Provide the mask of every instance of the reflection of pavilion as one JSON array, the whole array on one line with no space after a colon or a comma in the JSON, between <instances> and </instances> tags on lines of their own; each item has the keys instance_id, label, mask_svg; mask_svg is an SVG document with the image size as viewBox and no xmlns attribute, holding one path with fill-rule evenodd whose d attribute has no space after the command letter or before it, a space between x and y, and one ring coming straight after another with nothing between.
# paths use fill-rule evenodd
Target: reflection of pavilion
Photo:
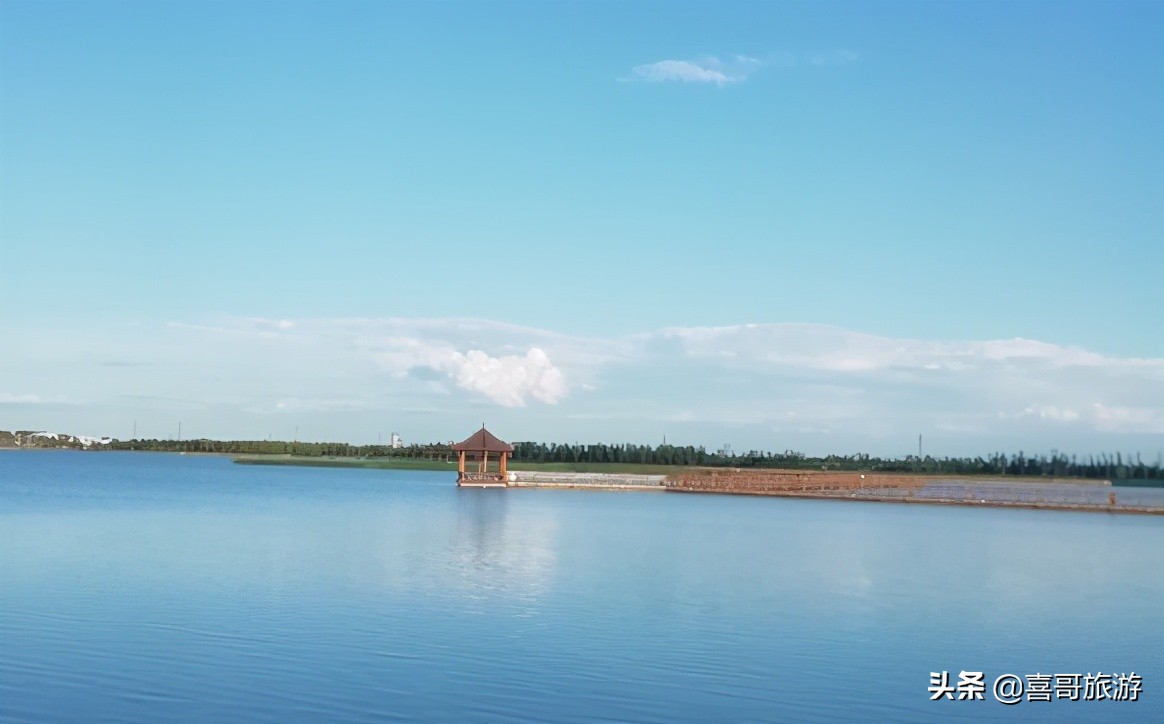
<instances>
[{"instance_id":1,"label":"reflection of pavilion","mask_svg":"<svg viewBox=\"0 0 1164 724\"><path fill-rule=\"evenodd\" d=\"M526 616L540 609L542 598L552 587L558 563L558 518L560 511L542 507L531 508L522 504L503 488L491 487L485 490L459 488L456 492L456 533L449 538L443 529L440 534L450 543L448 576L437 577L443 595L457 594L478 602L469 609L476 614L487 614L492 608L491 603L512 607L515 615Z\"/></svg>"},{"instance_id":2,"label":"reflection of pavilion","mask_svg":"<svg viewBox=\"0 0 1164 724\"><path fill-rule=\"evenodd\" d=\"M513 447L495 436L483 427L465 440L452 446L458 453L458 485L477 487L505 487L507 483L507 473L506 466L507 458L513 451ZM476 472L466 472L466 460L476 460L478 463ZM495 455L494 470L490 470L490 453Z\"/></svg>"}]
</instances>

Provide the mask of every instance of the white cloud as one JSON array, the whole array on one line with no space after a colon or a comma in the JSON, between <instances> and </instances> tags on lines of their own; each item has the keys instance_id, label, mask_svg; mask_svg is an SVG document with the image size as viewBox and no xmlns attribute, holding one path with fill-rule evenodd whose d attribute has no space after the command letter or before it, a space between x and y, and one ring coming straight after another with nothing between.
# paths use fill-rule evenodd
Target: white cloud
<instances>
[{"instance_id":1,"label":"white cloud","mask_svg":"<svg viewBox=\"0 0 1164 724\"><path fill-rule=\"evenodd\" d=\"M511 356L492 357L479 350L472 350L465 354L455 353L451 360L451 373L459 387L484 394L496 403L508 407L524 406L529 396L548 404L556 404L566 395L566 384L562 372L553 365L542 349L532 348L523 356Z\"/></svg>"},{"instance_id":2,"label":"white cloud","mask_svg":"<svg viewBox=\"0 0 1164 724\"><path fill-rule=\"evenodd\" d=\"M545 351L537 347L530 347L524 355L491 355L479 348L460 352L451 344L441 341L434 342L412 337L389 337L362 340L363 344L377 349L376 360L385 369L401 379L417 368L426 368L446 375L462 389L480 393L498 404L507 407L523 407L529 397L548 404L556 404L567 394L564 372L551 362Z\"/></svg>"},{"instance_id":3,"label":"white cloud","mask_svg":"<svg viewBox=\"0 0 1164 724\"><path fill-rule=\"evenodd\" d=\"M448 393L441 383L416 370L428 370L454 383L460 389L479 394L503 407L520 407L532 400L555 405L567 395L566 374L552 362L545 348L525 342L532 337L553 346L567 339L550 333L487 321L462 319L432 320L381 319L275 320L249 318L218 325L174 325L185 329L229 335L292 348L300 352L298 364L320 366L325 358L332 364L326 375L343 377L362 374L350 368L365 359L398 380L417 378L423 391ZM345 399L305 399L281 396L272 408L279 411L362 409L367 406Z\"/></svg>"}]
</instances>

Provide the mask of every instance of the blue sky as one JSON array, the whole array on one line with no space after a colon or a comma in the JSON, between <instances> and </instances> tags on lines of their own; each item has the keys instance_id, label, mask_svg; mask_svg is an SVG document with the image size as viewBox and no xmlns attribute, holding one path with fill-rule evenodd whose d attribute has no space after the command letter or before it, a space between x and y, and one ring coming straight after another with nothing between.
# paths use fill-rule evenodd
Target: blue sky
<instances>
[{"instance_id":1,"label":"blue sky","mask_svg":"<svg viewBox=\"0 0 1164 724\"><path fill-rule=\"evenodd\" d=\"M363 441L395 429L414 441L457 437L484 419L509 439L675 441L773 450L908 452L923 432L941 455L1010 450L1164 450L1164 133L1164 5L1157 3L42 3L0 3L0 381L0 428L45 428L128 437L134 419L147 435L168 436L181 418L189 434L219 437L290 437Z\"/></svg>"}]
</instances>

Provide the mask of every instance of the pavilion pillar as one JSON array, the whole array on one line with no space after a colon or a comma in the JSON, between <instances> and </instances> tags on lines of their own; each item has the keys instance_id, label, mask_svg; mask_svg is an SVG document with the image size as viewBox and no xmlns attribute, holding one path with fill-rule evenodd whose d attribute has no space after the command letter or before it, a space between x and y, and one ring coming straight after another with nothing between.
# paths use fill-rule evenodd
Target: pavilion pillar
<instances>
[{"instance_id":1,"label":"pavilion pillar","mask_svg":"<svg viewBox=\"0 0 1164 724\"><path fill-rule=\"evenodd\" d=\"M465 472L465 468L466 454L464 450L460 450L458 457L458 480L463 479Z\"/></svg>"},{"instance_id":2,"label":"pavilion pillar","mask_svg":"<svg viewBox=\"0 0 1164 724\"><path fill-rule=\"evenodd\" d=\"M482 457L479 468L479 473L484 473L487 471L488 459L488 451L484 450L482 453Z\"/></svg>"},{"instance_id":3,"label":"pavilion pillar","mask_svg":"<svg viewBox=\"0 0 1164 724\"><path fill-rule=\"evenodd\" d=\"M507 453L503 451L500 455L500 474L503 480L507 480Z\"/></svg>"}]
</instances>

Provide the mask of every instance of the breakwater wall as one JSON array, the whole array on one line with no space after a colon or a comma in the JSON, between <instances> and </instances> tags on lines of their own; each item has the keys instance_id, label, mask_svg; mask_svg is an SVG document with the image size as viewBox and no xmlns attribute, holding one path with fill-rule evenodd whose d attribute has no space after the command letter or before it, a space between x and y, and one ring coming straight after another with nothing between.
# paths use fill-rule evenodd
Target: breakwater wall
<instances>
[{"instance_id":1,"label":"breakwater wall","mask_svg":"<svg viewBox=\"0 0 1164 724\"><path fill-rule=\"evenodd\" d=\"M1164 489L1144 487L1114 487L1110 481L1080 481L1076 479L948 478L937 476L874 473L740 470L732 469L689 469L675 476L608 473L582 473L511 471L507 487L704 493L886 502L1031 508L1103 512L1164 514Z\"/></svg>"}]
</instances>

